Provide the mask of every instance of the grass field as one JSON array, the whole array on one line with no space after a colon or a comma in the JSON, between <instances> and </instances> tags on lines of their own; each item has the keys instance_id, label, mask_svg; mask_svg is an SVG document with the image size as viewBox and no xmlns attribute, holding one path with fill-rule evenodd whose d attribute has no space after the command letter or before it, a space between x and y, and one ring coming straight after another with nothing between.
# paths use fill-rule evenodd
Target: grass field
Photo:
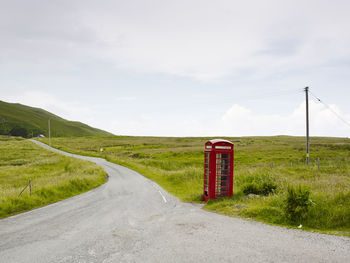
<instances>
[{"instance_id":1,"label":"grass field","mask_svg":"<svg viewBox=\"0 0 350 263\"><path fill-rule=\"evenodd\" d=\"M341 138L311 138L310 143L311 154L310 167L305 167L305 139L301 137L275 136L277 137L258 137L224 138L234 142L235 148L234 197L210 201L204 208L227 215L254 219L273 224L294 227L302 223L304 229L314 230L323 232L350 236L350 140ZM155 181L168 191L184 201L193 202L201 202L203 187L203 156L204 144L209 138L167 138L110 136L112 137L66 138L56 138L52 140L52 146L70 152L86 155L103 157L110 161L126 166L135 170ZM309 197L310 201L309 209L305 215L297 221L291 219L285 211L288 185L296 187L300 185L309 187L311 193ZM252 184L256 186L267 184L275 185L276 189L269 194L248 195L246 191L247 187ZM320 166L318 169L318 157Z\"/></svg>"},{"instance_id":2,"label":"grass field","mask_svg":"<svg viewBox=\"0 0 350 263\"><path fill-rule=\"evenodd\" d=\"M81 193L98 186L102 184L106 181L106 174L103 169L90 162L68 157L46 150L30 141L14 137L8 137L0 136L0 218L26 211L52 203ZM30 195L29 186L19 198L18 196L21 191L28 183L31 178L32 188L32 195Z\"/></svg>"}]
</instances>

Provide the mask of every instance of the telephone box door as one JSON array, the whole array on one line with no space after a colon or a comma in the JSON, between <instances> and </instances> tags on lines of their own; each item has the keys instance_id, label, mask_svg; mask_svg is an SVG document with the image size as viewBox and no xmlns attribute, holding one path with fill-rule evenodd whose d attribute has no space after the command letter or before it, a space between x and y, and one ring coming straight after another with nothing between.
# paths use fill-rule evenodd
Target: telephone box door
<instances>
[{"instance_id":1,"label":"telephone box door","mask_svg":"<svg viewBox=\"0 0 350 263\"><path fill-rule=\"evenodd\" d=\"M232 176L231 171L231 160L232 154L228 153L216 153L216 158L215 189L215 198L221 197L230 196L230 189L231 191L233 190L229 188L232 184L231 180Z\"/></svg>"}]
</instances>

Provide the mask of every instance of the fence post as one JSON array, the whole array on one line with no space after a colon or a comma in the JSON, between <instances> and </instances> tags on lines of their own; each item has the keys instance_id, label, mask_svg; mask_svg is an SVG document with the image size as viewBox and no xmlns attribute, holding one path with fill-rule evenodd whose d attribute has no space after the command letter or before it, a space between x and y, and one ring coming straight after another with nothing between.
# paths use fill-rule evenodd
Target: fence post
<instances>
[{"instance_id":1,"label":"fence post","mask_svg":"<svg viewBox=\"0 0 350 263\"><path fill-rule=\"evenodd\" d=\"M24 187L18 196L19 198L21 196L25 189L29 186L30 192L30 196L32 191L31 190L31 180L30 178L28 184Z\"/></svg>"},{"instance_id":2,"label":"fence post","mask_svg":"<svg viewBox=\"0 0 350 263\"><path fill-rule=\"evenodd\" d=\"M22 190L18 196L19 198L23 192L28 186L28 183Z\"/></svg>"},{"instance_id":3,"label":"fence post","mask_svg":"<svg viewBox=\"0 0 350 263\"><path fill-rule=\"evenodd\" d=\"M293 161L290 162L291 166L292 168L293 166Z\"/></svg>"}]
</instances>

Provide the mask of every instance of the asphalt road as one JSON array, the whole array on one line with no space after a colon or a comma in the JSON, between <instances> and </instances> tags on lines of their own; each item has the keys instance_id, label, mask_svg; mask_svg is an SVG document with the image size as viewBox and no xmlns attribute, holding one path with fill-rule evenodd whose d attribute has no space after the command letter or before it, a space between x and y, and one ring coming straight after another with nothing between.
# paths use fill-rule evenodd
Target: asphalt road
<instances>
[{"instance_id":1,"label":"asphalt road","mask_svg":"<svg viewBox=\"0 0 350 263\"><path fill-rule=\"evenodd\" d=\"M198 205L183 203L163 190L156 184L130 169L108 162L102 159L66 154L75 157L92 161L103 167L110 176L108 183L91 191L42 208L0 220L0 262L36 262L192 262L350 262L350 238L325 235L297 230L271 226L257 222L228 217L205 211ZM46 148L50 147L40 144Z\"/></svg>"}]
</instances>

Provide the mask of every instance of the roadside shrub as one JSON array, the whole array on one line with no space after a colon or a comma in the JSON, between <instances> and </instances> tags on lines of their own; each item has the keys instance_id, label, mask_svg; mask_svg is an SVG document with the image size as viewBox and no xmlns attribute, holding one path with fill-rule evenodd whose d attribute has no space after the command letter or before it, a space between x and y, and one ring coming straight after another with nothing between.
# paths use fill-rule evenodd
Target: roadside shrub
<instances>
[{"instance_id":1,"label":"roadside shrub","mask_svg":"<svg viewBox=\"0 0 350 263\"><path fill-rule=\"evenodd\" d=\"M243 186L243 192L245 195L252 194L259 194L260 192L258 184L254 182L249 183L245 184Z\"/></svg>"},{"instance_id":2,"label":"roadside shrub","mask_svg":"<svg viewBox=\"0 0 350 263\"><path fill-rule=\"evenodd\" d=\"M16 126L9 132L9 135L14 136L20 136L24 138L27 138L28 134L28 132L25 128Z\"/></svg>"},{"instance_id":3,"label":"roadside shrub","mask_svg":"<svg viewBox=\"0 0 350 263\"><path fill-rule=\"evenodd\" d=\"M286 215L291 221L300 223L302 219L304 219L309 209L309 208L313 203L311 199L309 197L311 192L309 187L299 185L298 187L288 186L287 195L285 201L285 209Z\"/></svg>"},{"instance_id":4,"label":"roadside shrub","mask_svg":"<svg viewBox=\"0 0 350 263\"><path fill-rule=\"evenodd\" d=\"M275 183L271 182L264 182L261 187L261 194L264 195L269 195L271 193L275 192L277 188L277 185Z\"/></svg>"},{"instance_id":5,"label":"roadside shrub","mask_svg":"<svg viewBox=\"0 0 350 263\"><path fill-rule=\"evenodd\" d=\"M271 182L262 182L258 183L254 181L253 182L244 184L242 188L243 188L242 190L245 195L251 194L262 195L269 195L269 194L274 192L277 188L277 186L275 183Z\"/></svg>"}]
</instances>

